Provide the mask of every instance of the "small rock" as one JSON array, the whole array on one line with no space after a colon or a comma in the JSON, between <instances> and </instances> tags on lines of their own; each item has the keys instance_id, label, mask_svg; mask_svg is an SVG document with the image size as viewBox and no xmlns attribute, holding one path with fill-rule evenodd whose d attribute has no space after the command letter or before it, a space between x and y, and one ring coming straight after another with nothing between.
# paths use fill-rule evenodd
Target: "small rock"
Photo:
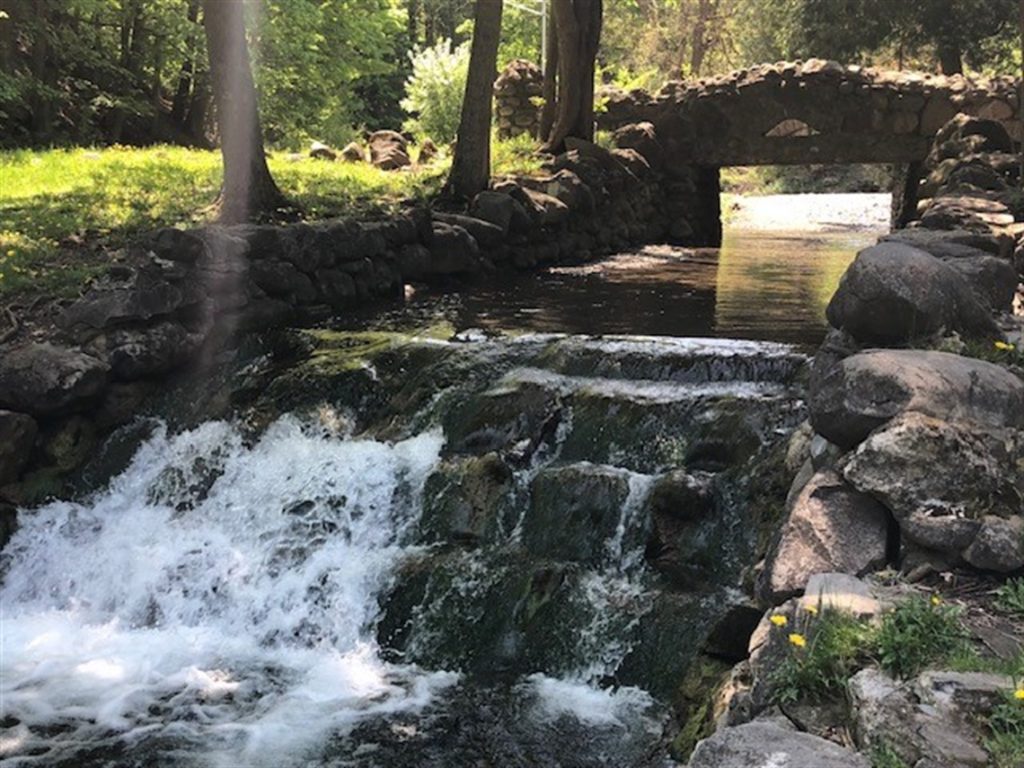
<instances>
[{"instance_id":1,"label":"small rock","mask_svg":"<svg viewBox=\"0 0 1024 768\"><path fill-rule=\"evenodd\" d=\"M797 731L774 721L756 720L750 723L721 729L709 738L699 743L690 759L688 768L790 768L871 768L868 758L824 739Z\"/></svg>"},{"instance_id":2,"label":"small rock","mask_svg":"<svg viewBox=\"0 0 1024 768\"><path fill-rule=\"evenodd\" d=\"M327 145L318 141L313 141L309 151L309 156L314 159L319 159L334 162L337 158L337 153Z\"/></svg>"}]
</instances>

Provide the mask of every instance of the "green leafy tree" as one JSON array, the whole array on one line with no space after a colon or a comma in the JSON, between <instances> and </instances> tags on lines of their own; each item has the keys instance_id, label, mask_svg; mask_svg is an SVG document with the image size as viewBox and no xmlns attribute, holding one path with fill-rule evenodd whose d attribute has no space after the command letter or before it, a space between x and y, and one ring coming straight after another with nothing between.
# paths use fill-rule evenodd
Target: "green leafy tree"
<instances>
[{"instance_id":1,"label":"green leafy tree","mask_svg":"<svg viewBox=\"0 0 1024 768\"><path fill-rule=\"evenodd\" d=\"M449 143L455 139L459 124L468 73L470 49L467 43L453 48L449 40L443 39L432 46L416 52L412 57L412 72L406 84L406 95L400 105L411 115L405 125L405 129L421 137L428 137L437 142Z\"/></svg>"}]
</instances>

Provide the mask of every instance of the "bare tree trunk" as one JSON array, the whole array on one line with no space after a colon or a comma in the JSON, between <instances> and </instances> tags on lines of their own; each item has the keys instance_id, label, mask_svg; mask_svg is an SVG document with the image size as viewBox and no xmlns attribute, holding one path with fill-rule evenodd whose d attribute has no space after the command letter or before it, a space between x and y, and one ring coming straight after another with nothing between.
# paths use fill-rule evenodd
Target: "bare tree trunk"
<instances>
[{"instance_id":1,"label":"bare tree trunk","mask_svg":"<svg viewBox=\"0 0 1024 768\"><path fill-rule=\"evenodd\" d=\"M194 87L194 82L196 47L195 43L194 26L198 23L200 6L200 0L190 0L187 17L189 25L187 40L188 51L180 69L177 88L173 100L171 114L172 121L180 127L184 127L190 96Z\"/></svg>"},{"instance_id":2,"label":"bare tree trunk","mask_svg":"<svg viewBox=\"0 0 1024 768\"><path fill-rule=\"evenodd\" d=\"M558 42L557 101L554 124L547 138L545 150L555 152L562 151L566 137L571 136L589 141L593 139L594 127L594 82L596 56L600 40L603 15L603 0L554 0L555 33Z\"/></svg>"},{"instance_id":3,"label":"bare tree trunk","mask_svg":"<svg viewBox=\"0 0 1024 768\"><path fill-rule=\"evenodd\" d=\"M490 155L493 89L496 76L498 47L500 41L503 0L477 0L468 76L452 168L448 183L448 190L453 196L469 199L486 188L490 178Z\"/></svg>"},{"instance_id":4,"label":"bare tree trunk","mask_svg":"<svg viewBox=\"0 0 1024 768\"><path fill-rule=\"evenodd\" d=\"M707 27L711 12L709 0L699 0L698 4L696 21L692 33L690 64L690 77L699 77L707 50Z\"/></svg>"},{"instance_id":5,"label":"bare tree trunk","mask_svg":"<svg viewBox=\"0 0 1024 768\"><path fill-rule=\"evenodd\" d=\"M415 48L418 43L418 34L420 10L420 0L408 0L407 7L407 29L410 47Z\"/></svg>"},{"instance_id":6,"label":"bare tree trunk","mask_svg":"<svg viewBox=\"0 0 1024 768\"><path fill-rule=\"evenodd\" d=\"M221 220L228 223L246 222L282 208L286 203L267 167L255 88L247 45L244 18L245 0L204 0L204 20L214 97L217 109L224 169L224 179L219 200Z\"/></svg>"},{"instance_id":7,"label":"bare tree trunk","mask_svg":"<svg viewBox=\"0 0 1024 768\"><path fill-rule=\"evenodd\" d=\"M548 8L546 48L545 53L545 69L543 75L543 87L542 94L544 101L540 121L540 138L547 140L554 124L557 104L558 42L555 30L554 6L550 3Z\"/></svg>"},{"instance_id":8,"label":"bare tree trunk","mask_svg":"<svg viewBox=\"0 0 1024 768\"><path fill-rule=\"evenodd\" d=\"M960 48L956 44L945 42L939 42L937 46L937 53L940 64L941 73L946 75L963 74L962 54Z\"/></svg>"}]
</instances>

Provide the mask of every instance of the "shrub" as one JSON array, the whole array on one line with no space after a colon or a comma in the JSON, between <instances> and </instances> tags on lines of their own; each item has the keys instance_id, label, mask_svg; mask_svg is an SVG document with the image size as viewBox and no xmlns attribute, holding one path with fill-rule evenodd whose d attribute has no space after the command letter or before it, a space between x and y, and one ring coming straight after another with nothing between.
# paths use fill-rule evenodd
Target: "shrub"
<instances>
[{"instance_id":1,"label":"shrub","mask_svg":"<svg viewBox=\"0 0 1024 768\"><path fill-rule=\"evenodd\" d=\"M411 117L405 124L405 129L420 137L428 137L440 144L450 143L455 139L459 123L469 64L469 47L467 43L453 49L450 41L443 39L432 47L417 51L411 55L412 73L406 83L406 95L400 105Z\"/></svg>"},{"instance_id":2,"label":"shrub","mask_svg":"<svg viewBox=\"0 0 1024 768\"><path fill-rule=\"evenodd\" d=\"M772 679L773 700L777 703L795 702L802 699L817 700L836 698L842 694L850 677L866 664L870 656L872 629L864 622L840 611L826 611L818 615L808 612L799 623L798 631L789 632L790 652L774 672Z\"/></svg>"},{"instance_id":3,"label":"shrub","mask_svg":"<svg viewBox=\"0 0 1024 768\"><path fill-rule=\"evenodd\" d=\"M1011 579L997 589L996 594L996 606L1002 611L1009 614L1024 617L1024 578Z\"/></svg>"},{"instance_id":4,"label":"shrub","mask_svg":"<svg viewBox=\"0 0 1024 768\"><path fill-rule=\"evenodd\" d=\"M1024 693L1019 689L1006 696L1006 700L995 708L988 721L988 727L991 735L984 743L993 760L993 768L1018 768L1024 764Z\"/></svg>"},{"instance_id":5,"label":"shrub","mask_svg":"<svg viewBox=\"0 0 1024 768\"><path fill-rule=\"evenodd\" d=\"M905 600L884 616L878 631L876 641L878 662L883 669L897 677L905 679L917 674L929 665L963 653L967 643L967 633L960 621L960 608L944 605L936 596L928 600L913 598Z\"/></svg>"}]
</instances>

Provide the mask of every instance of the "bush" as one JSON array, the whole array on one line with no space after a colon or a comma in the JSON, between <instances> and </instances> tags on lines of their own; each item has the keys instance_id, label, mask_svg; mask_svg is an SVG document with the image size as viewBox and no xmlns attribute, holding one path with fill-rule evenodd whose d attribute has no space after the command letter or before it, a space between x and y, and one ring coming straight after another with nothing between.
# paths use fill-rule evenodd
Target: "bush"
<instances>
[{"instance_id":1,"label":"bush","mask_svg":"<svg viewBox=\"0 0 1024 768\"><path fill-rule=\"evenodd\" d=\"M966 631L960 621L960 608L944 605L936 596L930 600L912 598L899 603L893 610L884 616L877 637L877 653L879 665L886 671L899 678L906 679L917 674L929 665L946 660L958 654L962 654L968 644Z\"/></svg>"},{"instance_id":2,"label":"bush","mask_svg":"<svg viewBox=\"0 0 1024 768\"><path fill-rule=\"evenodd\" d=\"M991 735L984 743L993 760L993 768L1018 768L1024 764L1024 700L1019 688L1016 692L1007 694L1005 701L996 707L988 721L988 727Z\"/></svg>"},{"instance_id":3,"label":"bush","mask_svg":"<svg viewBox=\"0 0 1024 768\"><path fill-rule=\"evenodd\" d=\"M996 606L1003 612L1020 617L1024 617L1024 578L1017 578L1009 580L998 588L996 592Z\"/></svg>"},{"instance_id":4,"label":"bush","mask_svg":"<svg viewBox=\"0 0 1024 768\"><path fill-rule=\"evenodd\" d=\"M777 703L786 703L801 700L821 700L839 698L845 690L847 681L869 661L872 630L868 624L843 612L825 611L819 615L807 613L799 624L798 630L790 634L791 652L777 668L772 677L773 700Z\"/></svg>"},{"instance_id":5,"label":"bush","mask_svg":"<svg viewBox=\"0 0 1024 768\"><path fill-rule=\"evenodd\" d=\"M419 138L429 137L439 144L447 144L455 139L459 123L469 64L469 45L464 44L453 49L449 40L442 39L435 46L412 53L412 73L406 83L406 95L400 105L410 116L404 127Z\"/></svg>"}]
</instances>

